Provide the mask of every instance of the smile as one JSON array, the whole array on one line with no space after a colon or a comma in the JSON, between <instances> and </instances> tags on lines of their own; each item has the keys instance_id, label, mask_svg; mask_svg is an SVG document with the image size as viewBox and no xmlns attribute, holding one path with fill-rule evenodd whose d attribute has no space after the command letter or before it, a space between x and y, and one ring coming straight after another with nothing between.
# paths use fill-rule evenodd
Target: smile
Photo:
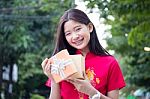
<instances>
[{"instance_id":1,"label":"smile","mask_svg":"<svg viewBox=\"0 0 150 99\"><path fill-rule=\"evenodd\" d=\"M84 39L83 37L82 39L74 42L75 45L78 46L82 44Z\"/></svg>"}]
</instances>

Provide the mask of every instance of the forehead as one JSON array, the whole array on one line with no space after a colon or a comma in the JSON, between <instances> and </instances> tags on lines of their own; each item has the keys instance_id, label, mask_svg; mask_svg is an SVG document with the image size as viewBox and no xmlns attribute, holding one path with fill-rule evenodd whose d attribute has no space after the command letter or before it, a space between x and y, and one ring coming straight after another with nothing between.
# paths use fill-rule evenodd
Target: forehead
<instances>
[{"instance_id":1,"label":"forehead","mask_svg":"<svg viewBox=\"0 0 150 99\"><path fill-rule=\"evenodd\" d=\"M81 23L73 20L68 20L70 21L65 22L64 26L64 30L67 31L74 28L78 26L85 25Z\"/></svg>"}]
</instances>

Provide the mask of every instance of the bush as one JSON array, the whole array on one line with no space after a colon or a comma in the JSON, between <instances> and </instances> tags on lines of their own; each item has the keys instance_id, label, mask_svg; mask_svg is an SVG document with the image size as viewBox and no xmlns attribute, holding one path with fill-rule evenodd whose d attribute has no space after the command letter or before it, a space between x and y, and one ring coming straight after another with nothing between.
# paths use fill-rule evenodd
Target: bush
<instances>
[{"instance_id":1,"label":"bush","mask_svg":"<svg viewBox=\"0 0 150 99\"><path fill-rule=\"evenodd\" d=\"M36 94L32 94L31 97L31 99L45 99L44 96L43 96Z\"/></svg>"}]
</instances>

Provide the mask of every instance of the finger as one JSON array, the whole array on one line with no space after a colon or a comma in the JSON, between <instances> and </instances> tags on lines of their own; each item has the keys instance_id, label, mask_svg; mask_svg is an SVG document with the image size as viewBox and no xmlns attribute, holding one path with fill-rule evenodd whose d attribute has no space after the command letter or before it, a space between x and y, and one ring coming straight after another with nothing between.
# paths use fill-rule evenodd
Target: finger
<instances>
[{"instance_id":1,"label":"finger","mask_svg":"<svg viewBox=\"0 0 150 99\"><path fill-rule=\"evenodd\" d=\"M47 63L44 68L43 70L45 73L46 74L50 76L51 74L51 59L48 59Z\"/></svg>"},{"instance_id":2,"label":"finger","mask_svg":"<svg viewBox=\"0 0 150 99\"><path fill-rule=\"evenodd\" d=\"M70 79L71 83L76 84L82 84L84 80L82 79L80 79L76 78L71 80Z\"/></svg>"},{"instance_id":3,"label":"finger","mask_svg":"<svg viewBox=\"0 0 150 99\"><path fill-rule=\"evenodd\" d=\"M79 83L84 81L85 80L81 79L75 78L77 79L73 79L73 80L75 83Z\"/></svg>"},{"instance_id":4,"label":"finger","mask_svg":"<svg viewBox=\"0 0 150 99\"><path fill-rule=\"evenodd\" d=\"M66 81L71 82L75 82L71 79L67 79Z\"/></svg>"},{"instance_id":5,"label":"finger","mask_svg":"<svg viewBox=\"0 0 150 99\"><path fill-rule=\"evenodd\" d=\"M50 66L51 68L51 64L47 65L47 66L45 70L49 77L51 78L52 76Z\"/></svg>"},{"instance_id":6,"label":"finger","mask_svg":"<svg viewBox=\"0 0 150 99\"><path fill-rule=\"evenodd\" d=\"M86 78L86 74L87 73L83 72L83 77Z\"/></svg>"},{"instance_id":7,"label":"finger","mask_svg":"<svg viewBox=\"0 0 150 99\"><path fill-rule=\"evenodd\" d=\"M47 64L47 66L45 68L46 71L50 72L51 68L50 70L51 64Z\"/></svg>"},{"instance_id":8,"label":"finger","mask_svg":"<svg viewBox=\"0 0 150 99\"><path fill-rule=\"evenodd\" d=\"M50 64L49 60L50 59L47 59L43 61L42 67L45 72L46 68L47 66L48 68L49 62Z\"/></svg>"},{"instance_id":9,"label":"finger","mask_svg":"<svg viewBox=\"0 0 150 99\"><path fill-rule=\"evenodd\" d=\"M47 65L51 64L51 60L49 58L47 64Z\"/></svg>"},{"instance_id":10,"label":"finger","mask_svg":"<svg viewBox=\"0 0 150 99\"><path fill-rule=\"evenodd\" d=\"M41 65L45 65L47 63L48 59L49 58L45 58L43 62L42 61Z\"/></svg>"},{"instance_id":11,"label":"finger","mask_svg":"<svg viewBox=\"0 0 150 99\"><path fill-rule=\"evenodd\" d=\"M74 80L70 79L65 80L70 83L75 84Z\"/></svg>"},{"instance_id":12,"label":"finger","mask_svg":"<svg viewBox=\"0 0 150 99\"><path fill-rule=\"evenodd\" d=\"M46 64L48 60L48 58L44 58L46 59L41 63L41 64L43 68Z\"/></svg>"}]
</instances>

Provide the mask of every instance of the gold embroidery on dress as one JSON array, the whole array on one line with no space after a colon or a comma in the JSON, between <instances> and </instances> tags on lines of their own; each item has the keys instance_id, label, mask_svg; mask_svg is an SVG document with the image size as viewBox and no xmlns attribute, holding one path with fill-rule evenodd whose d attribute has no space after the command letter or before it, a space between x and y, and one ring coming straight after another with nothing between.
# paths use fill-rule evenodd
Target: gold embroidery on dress
<instances>
[{"instance_id":1,"label":"gold embroidery on dress","mask_svg":"<svg viewBox=\"0 0 150 99\"><path fill-rule=\"evenodd\" d=\"M95 87L97 83L98 85L100 83L100 79L99 78L95 78L95 81L94 79L95 75L96 75L93 69L88 68L86 71L87 78L88 78L93 87ZM79 96L79 99L84 99L84 94L80 92L78 92Z\"/></svg>"},{"instance_id":2,"label":"gold embroidery on dress","mask_svg":"<svg viewBox=\"0 0 150 99\"><path fill-rule=\"evenodd\" d=\"M82 97L80 97L80 99L85 99Z\"/></svg>"},{"instance_id":3,"label":"gold embroidery on dress","mask_svg":"<svg viewBox=\"0 0 150 99\"><path fill-rule=\"evenodd\" d=\"M86 74L87 76L90 81L94 79L94 74L95 76L94 70L90 70L90 68L86 70Z\"/></svg>"},{"instance_id":4,"label":"gold embroidery on dress","mask_svg":"<svg viewBox=\"0 0 150 99\"><path fill-rule=\"evenodd\" d=\"M98 78L96 78L96 83L99 84L100 83L100 79Z\"/></svg>"},{"instance_id":5,"label":"gold embroidery on dress","mask_svg":"<svg viewBox=\"0 0 150 99\"><path fill-rule=\"evenodd\" d=\"M86 71L86 74L88 78L89 79L91 84L95 87L97 83L98 85L100 83L100 79L99 78L95 78L95 81L94 78L95 74L96 75L93 69L88 68Z\"/></svg>"},{"instance_id":6,"label":"gold embroidery on dress","mask_svg":"<svg viewBox=\"0 0 150 99\"><path fill-rule=\"evenodd\" d=\"M84 94L80 92L78 92L79 96L79 99L84 99Z\"/></svg>"}]
</instances>

